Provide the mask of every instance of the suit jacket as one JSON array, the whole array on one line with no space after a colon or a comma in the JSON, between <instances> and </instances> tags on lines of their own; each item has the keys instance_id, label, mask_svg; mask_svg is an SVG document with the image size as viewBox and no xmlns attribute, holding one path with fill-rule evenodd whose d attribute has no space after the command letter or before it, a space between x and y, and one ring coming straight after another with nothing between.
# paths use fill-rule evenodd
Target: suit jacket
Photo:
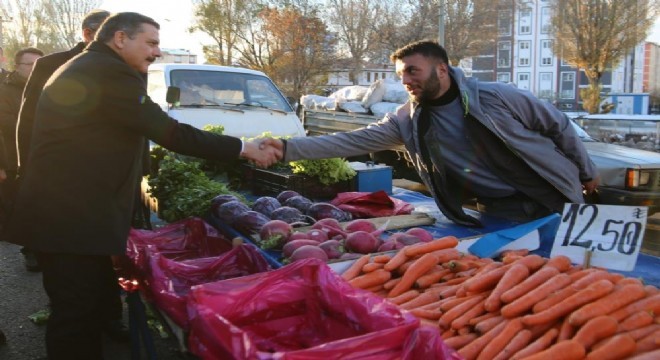
<instances>
[{"instance_id":1,"label":"suit jacket","mask_svg":"<svg viewBox=\"0 0 660 360\"><path fill-rule=\"evenodd\" d=\"M54 53L37 59L23 91L22 102L18 117L18 121L16 129L16 145L18 156L17 163L24 169L28 161L27 157L33 130L35 113L40 95L43 87L52 74L62 65L75 56L81 53L87 44L80 41L74 48L67 51Z\"/></svg>"},{"instance_id":2,"label":"suit jacket","mask_svg":"<svg viewBox=\"0 0 660 360\"><path fill-rule=\"evenodd\" d=\"M173 151L188 155L222 161L238 158L242 142L237 138L209 133L171 119L147 96L145 78L132 68L116 53L103 43L92 42L83 53L75 57L57 70L45 85L37 107L29 162L19 191L13 216L8 227L10 241L41 251L94 255L115 255L124 254L138 182L142 169L142 154L145 137Z\"/></svg>"},{"instance_id":3,"label":"suit jacket","mask_svg":"<svg viewBox=\"0 0 660 360\"><path fill-rule=\"evenodd\" d=\"M10 171L15 178L17 166L15 140L16 125L21 99L21 95L27 81L16 72L11 72L0 84L0 134L4 143L4 148L5 158L2 159L3 163L0 166L5 169Z\"/></svg>"}]
</instances>

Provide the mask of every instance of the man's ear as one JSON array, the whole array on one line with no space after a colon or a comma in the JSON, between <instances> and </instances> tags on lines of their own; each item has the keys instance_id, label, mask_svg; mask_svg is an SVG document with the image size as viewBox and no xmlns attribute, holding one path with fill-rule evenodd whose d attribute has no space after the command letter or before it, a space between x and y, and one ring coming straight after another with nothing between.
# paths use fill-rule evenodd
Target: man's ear
<instances>
[{"instance_id":1,"label":"man's ear","mask_svg":"<svg viewBox=\"0 0 660 360\"><path fill-rule=\"evenodd\" d=\"M83 35L83 42L87 43L93 41L94 39L95 33L92 29L86 28L83 30L82 37Z\"/></svg>"},{"instance_id":2,"label":"man's ear","mask_svg":"<svg viewBox=\"0 0 660 360\"><path fill-rule=\"evenodd\" d=\"M125 32L121 31L116 31L114 34L113 39L112 41L116 48L121 49L123 49L127 36Z\"/></svg>"}]
</instances>

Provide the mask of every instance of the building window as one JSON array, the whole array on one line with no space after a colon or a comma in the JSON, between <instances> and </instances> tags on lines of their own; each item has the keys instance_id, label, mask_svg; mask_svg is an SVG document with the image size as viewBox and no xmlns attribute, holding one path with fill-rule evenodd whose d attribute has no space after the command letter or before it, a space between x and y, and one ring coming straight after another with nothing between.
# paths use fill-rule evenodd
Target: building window
<instances>
[{"instance_id":1,"label":"building window","mask_svg":"<svg viewBox=\"0 0 660 360\"><path fill-rule=\"evenodd\" d=\"M530 64L530 59L531 53L530 49L531 45L531 41L520 41L518 44L519 49L518 54L518 65L521 66L529 66Z\"/></svg>"},{"instance_id":2,"label":"building window","mask_svg":"<svg viewBox=\"0 0 660 360\"><path fill-rule=\"evenodd\" d=\"M510 67L511 47L511 41L503 41L498 43L497 66L500 67Z\"/></svg>"},{"instance_id":3,"label":"building window","mask_svg":"<svg viewBox=\"0 0 660 360\"><path fill-rule=\"evenodd\" d=\"M530 86L529 75L529 73L518 73L517 78L517 88L525 90L529 90Z\"/></svg>"},{"instance_id":4,"label":"building window","mask_svg":"<svg viewBox=\"0 0 660 360\"><path fill-rule=\"evenodd\" d=\"M543 34L547 34L551 32L551 8L549 7L543 7L541 10L541 33Z\"/></svg>"},{"instance_id":5,"label":"building window","mask_svg":"<svg viewBox=\"0 0 660 360\"><path fill-rule=\"evenodd\" d=\"M189 63L194 64L197 62L196 57L196 55L190 55L189 59Z\"/></svg>"},{"instance_id":6,"label":"building window","mask_svg":"<svg viewBox=\"0 0 660 360\"><path fill-rule=\"evenodd\" d=\"M519 48L522 50L529 49L530 47L530 41L522 41L520 42L519 43Z\"/></svg>"},{"instance_id":7,"label":"building window","mask_svg":"<svg viewBox=\"0 0 660 360\"><path fill-rule=\"evenodd\" d=\"M571 71L569 72L561 72L560 80L560 99L575 99L575 72Z\"/></svg>"},{"instance_id":8,"label":"building window","mask_svg":"<svg viewBox=\"0 0 660 360\"><path fill-rule=\"evenodd\" d=\"M510 73L506 72L502 73L498 73L497 76L497 81L506 83L510 82Z\"/></svg>"},{"instance_id":9,"label":"building window","mask_svg":"<svg viewBox=\"0 0 660 360\"><path fill-rule=\"evenodd\" d=\"M374 75L374 81L377 81L379 78L379 73L375 72Z\"/></svg>"},{"instance_id":10,"label":"building window","mask_svg":"<svg viewBox=\"0 0 660 360\"><path fill-rule=\"evenodd\" d=\"M541 54L541 66L551 66L553 63L552 42L552 40L542 40L541 43L541 50L540 48Z\"/></svg>"},{"instance_id":11,"label":"building window","mask_svg":"<svg viewBox=\"0 0 660 360\"><path fill-rule=\"evenodd\" d=\"M520 34L531 34L531 29L532 13L531 9L524 9L520 11L519 18L519 30L518 30Z\"/></svg>"},{"instance_id":12,"label":"building window","mask_svg":"<svg viewBox=\"0 0 660 360\"><path fill-rule=\"evenodd\" d=\"M519 58L519 66L528 66L530 65L529 58L521 58L523 57Z\"/></svg>"},{"instance_id":13,"label":"building window","mask_svg":"<svg viewBox=\"0 0 660 360\"><path fill-rule=\"evenodd\" d=\"M381 74L381 79L386 79L386 73L384 72L382 73Z\"/></svg>"},{"instance_id":14,"label":"building window","mask_svg":"<svg viewBox=\"0 0 660 360\"><path fill-rule=\"evenodd\" d=\"M499 10L498 23L498 27L499 35L502 36L510 36L511 34L511 11L509 10L501 10L500 12Z\"/></svg>"},{"instance_id":15,"label":"building window","mask_svg":"<svg viewBox=\"0 0 660 360\"><path fill-rule=\"evenodd\" d=\"M371 80L371 74L370 72L366 72L367 79L367 83L368 81L370 84Z\"/></svg>"},{"instance_id":16,"label":"building window","mask_svg":"<svg viewBox=\"0 0 660 360\"><path fill-rule=\"evenodd\" d=\"M181 59L182 60L180 55L175 55L174 58L174 62L177 63L181 63Z\"/></svg>"}]
</instances>

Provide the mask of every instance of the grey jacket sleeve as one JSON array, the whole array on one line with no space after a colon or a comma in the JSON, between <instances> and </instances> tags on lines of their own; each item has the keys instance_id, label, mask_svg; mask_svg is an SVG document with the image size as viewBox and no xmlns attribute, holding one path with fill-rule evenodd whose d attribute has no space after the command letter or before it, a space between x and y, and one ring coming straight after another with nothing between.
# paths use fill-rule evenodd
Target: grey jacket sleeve
<instances>
[{"instance_id":1,"label":"grey jacket sleeve","mask_svg":"<svg viewBox=\"0 0 660 360\"><path fill-rule=\"evenodd\" d=\"M590 158L582 142L568 117L548 102L539 100L529 92L520 90L508 85L502 87L498 90L502 93L502 97L518 121L522 122L527 128L537 130L543 135L551 139L559 150L578 167L581 181L587 181L597 177L597 168Z\"/></svg>"},{"instance_id":2,"label":"grey jacket sleeve","mask_svg":"<svg viewBox=\"0 0 660 360\"><path fill-rule=\"evenodd\" d=\"M400 124L395 114L387 114L381 121L371 124L366 127L352 131L319 136L299 137L288 139L285 157L285 161L293 161L303 159L318 159L338 157L345 157L361 155L394 148L403 144L401 137Z\"/></svg>"}]
</instances>

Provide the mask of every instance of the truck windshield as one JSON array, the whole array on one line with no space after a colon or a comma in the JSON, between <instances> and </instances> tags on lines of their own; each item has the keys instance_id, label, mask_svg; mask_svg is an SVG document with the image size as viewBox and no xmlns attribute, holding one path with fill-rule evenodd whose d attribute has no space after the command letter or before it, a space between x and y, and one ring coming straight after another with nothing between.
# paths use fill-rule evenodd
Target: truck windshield
<instances>
[{"instance_id":1,"label":"truck windshield","mask_svg":"<svg viewBox=\"0 0 660 360\"><path fill-rule=\"evenodd\" d=\"M254 107L260 107L288 112L293 111L291 107L276 86L266 77L258 75L236 72L208 71L203 70L175 70L171 72L171 85L179 87L181 91L180 106L224 105L243 104Z\"/></svg>"}]
</instances>

